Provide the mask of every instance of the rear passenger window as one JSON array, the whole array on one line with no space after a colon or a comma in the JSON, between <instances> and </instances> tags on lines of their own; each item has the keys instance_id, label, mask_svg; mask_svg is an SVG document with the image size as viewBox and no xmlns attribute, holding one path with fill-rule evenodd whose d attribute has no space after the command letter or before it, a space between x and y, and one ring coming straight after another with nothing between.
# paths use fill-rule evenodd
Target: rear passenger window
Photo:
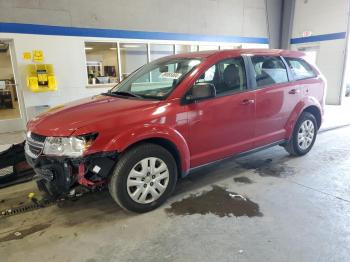
<instances>
[{"instance_id":1,"label":"rear passenger window","mask_svg":"<svg viewBox=\"0 0 350 262\"><path fill-rule=\"evenodd\" d=\"M298 58L291 58L285 57L285 59L291 69L291 70L294 80L298 80L315 77L316 75L310 65L308 65L306 61L302 59Z\"/></svg>"},{"instance_id":2,"label":"rear passenger window","mask_svg":"<svg viewBox=\"0 0 350 262\"><path fill-rule=\"evenodd\" d=\"M288 82L287 70L283 62L279 57L269 56L252 56L251 60L253 64L255 72L255 76L257 87L261 87L275 84L280 83Z\"/></svg>"}]
</instances>

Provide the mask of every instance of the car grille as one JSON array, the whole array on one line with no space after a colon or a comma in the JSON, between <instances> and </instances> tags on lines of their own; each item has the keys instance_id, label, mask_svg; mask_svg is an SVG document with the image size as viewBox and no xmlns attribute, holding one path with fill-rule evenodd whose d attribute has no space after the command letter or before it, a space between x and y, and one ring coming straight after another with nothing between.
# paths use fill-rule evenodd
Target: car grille
<instances>
[{"instance_id":1,"label":"car grille","mask_svg":"<svg viewBox=\"0 0 350 262\"><path fill-rule=\"evenodd\" d=\"M25 151L29 156L33 158L37 158L42 152L44 147L44 143L46 138L47 137L32 133L28 133L25 145Z\"/></svg>"},{"instance_id":2,"label":"car grille","mask_svg":"<svg viewBox=\"0 0 350 262\"><path fill-rule=\"evenodd\" d=\"M34 133L31 133L30 136L31 137L33 141L35 141L43 143L45 142L46 136L39 135Z\"/></svg>"}]
</instances>

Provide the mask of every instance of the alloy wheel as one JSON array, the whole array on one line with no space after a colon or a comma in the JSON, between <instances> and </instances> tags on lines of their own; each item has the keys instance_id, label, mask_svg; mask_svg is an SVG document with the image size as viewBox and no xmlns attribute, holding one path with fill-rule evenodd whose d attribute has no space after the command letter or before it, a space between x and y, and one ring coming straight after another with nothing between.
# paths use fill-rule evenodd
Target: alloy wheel
<instances>
[{"instance_id":1,"label":"alloy wheel","mask_svg":"<svg viewBox=\"0 0 350 262\"><path fill-rule=\"evenodd\" d=\"M315 133L315 128L313 122L310 120L305 120L301 125L298 131L298 139L297 137L298 146L303 150L305 150L309 148L313 141L313 140Z\"/></svg>"}]
</instances>

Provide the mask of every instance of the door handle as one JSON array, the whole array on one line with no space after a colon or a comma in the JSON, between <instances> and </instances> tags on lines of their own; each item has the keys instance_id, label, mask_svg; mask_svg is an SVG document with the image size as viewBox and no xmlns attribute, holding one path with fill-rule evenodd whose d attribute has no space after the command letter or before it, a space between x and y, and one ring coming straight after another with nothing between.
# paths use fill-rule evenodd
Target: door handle
<instances>
[{"instance_id":1,"label":"door handle","mask_svg":"<svg viewBox=\"0 0 350 262\"><path fill-rule=\"evenodd\" d=\"M246 99L242 100L241 104L244 105L254 104L255 102L255 100L253 99Z\"/></svg>"},{"instance_id":2,"label":"door handle","mask_svg":"<svg viewBox=\"0 0 350 262\"><path fill-rule=\"evenodd\" d=\"M298 89L292 89L287 93L292 94L296 94L300 93L300 90Z\"/></svg>"}]
</instances>

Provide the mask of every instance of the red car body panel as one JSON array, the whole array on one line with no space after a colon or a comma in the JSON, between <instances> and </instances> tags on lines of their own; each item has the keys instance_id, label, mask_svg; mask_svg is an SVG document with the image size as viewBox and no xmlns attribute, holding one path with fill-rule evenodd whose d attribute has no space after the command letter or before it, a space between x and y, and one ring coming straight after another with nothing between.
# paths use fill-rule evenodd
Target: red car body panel
<instances>
[{"instance_id":1,"label":"red car body panel","mask_svg":"<svg viewBox=\"0 0 350 262\"><path fill-rule=\"evenodd\" d=\"M191 165L192 167L201 165L224 158L230 155L249 150L253 147L254 131L254 120L255 104L244 104L242 101L246 99L255 99L255 92L243 92L232 96L225 96L207 100L199 103L193 103L186 106L189 114L189 137L188 142L191 153Z\"/></svg>"},{"instance_id":2,"label":"red car body panel","mask_svg":"<svg viewBox=\"0 0 350 262\"><path fill-rule=\"evenodd\" d=\"M215 63L223 59L245 55L261 55L295 57L304 57L303 53L294 51L253 49L249 50L240 49L233 50L202 52L177 55L172 57L194 57L202 59L202 63L187 76L165 100L159 101L130 98L121 98L99 95L55 108L28 123L28 130L35 133L46 136L66 136L87 134L93 132L98 132L97 138L85 153L87 155L99 152L116 151L121 152L138 142L149 139L165 139L174 145L180 157L182 173L186 174L192 168L273 143L289 139L296 121L305 108L313 106L323 115L323 108L325 81L317 68L313 66L318 75L314 78L274 85L258 89L249 89L242 92L201 101L197 103L183 104L181 100L192 86L197 78Z\"/></svg>"},{"instance_id":3,"label":"red car body panel","mask_svg":"<svg viewBox=\"0 0 350 262\"><path fill-rule=\"evenodd\" d=\"M107 96L100 95L89 98L83 99L64 105L55 107L37 118L36 118L28 123L28 127L32 132L47 136L70 136L80 128L88 126L95 128L102 128L104 129L111 124L116 128L116 121L122 121L126 120L128 116L136 111L140 112L154 109L159 102L160 101L140 100L131 100ZM118 126L123 123L118 122ZM118 115L113 113L118 112ZM100 127L101 124L105 126Z\"/></svg>"}]
</instances>

